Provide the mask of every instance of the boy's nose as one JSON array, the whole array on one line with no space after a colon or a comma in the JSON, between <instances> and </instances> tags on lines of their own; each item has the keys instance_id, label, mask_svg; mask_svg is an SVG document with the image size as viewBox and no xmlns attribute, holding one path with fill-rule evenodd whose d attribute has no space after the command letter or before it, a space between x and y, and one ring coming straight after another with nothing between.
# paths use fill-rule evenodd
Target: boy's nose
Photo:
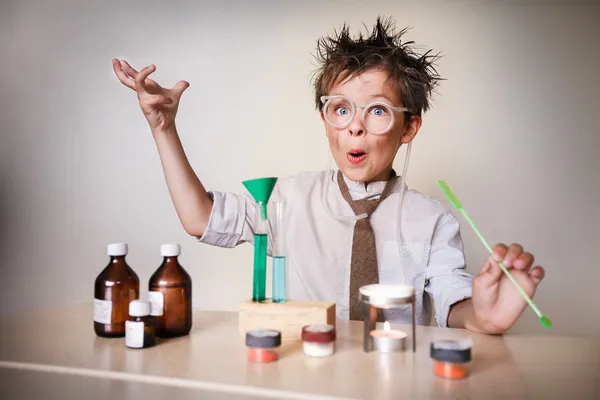
<instances>
[{"instance_id":1,"label":"boy's nose","mask_svg":"<svg viewBox=\"0 0 600 400\"><path fill-rule=\"evenodd\" d=\"M359 136L365 133L365 128L361 119L361 115L357 112L352 119L348 127L349 134Z\"/></svg>"}]
</instances>

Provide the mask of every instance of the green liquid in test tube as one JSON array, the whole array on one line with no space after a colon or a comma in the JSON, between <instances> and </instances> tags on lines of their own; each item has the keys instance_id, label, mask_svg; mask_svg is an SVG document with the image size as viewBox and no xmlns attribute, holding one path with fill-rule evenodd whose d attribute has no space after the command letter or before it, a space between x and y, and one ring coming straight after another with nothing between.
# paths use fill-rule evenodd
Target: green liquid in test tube
<instances>
[{"instance_id":1,"label":"green liquid in test tube","mask_svg":"<svg viewBox=\"0 0 600 400\"><path fill-rule=\"evenodd\" d=\"M274 241L272 265L272 292L273 302L278 303L282 303L286 302L286 262L285 239L285 229L286 229L284 217L285 213L285 201L277 201L275 204L276 222L274 236Z\"/></svg>"},{"instance_id":2,"label":"green liquid in test tube","mask_svg":"<svg viewBox=\"0 0 600 400\"><path fill-rule=\"evenodd\" d=\"M274 176L269 178L262 178L244 181L243 184L257 203L255 221L254 250L254 260L253 291L252 300L256 302L263 302L266 298L266 268L268 233L268 224L267 205L270 197L277 180Z\"/></svg>"},{"instance_id":3,"label":"green liquid in test tube","mask_svg":"<svg viewBox=\"0 0 600 400\"><path fill-rule=\"evenodd\" d=\"M257 234L254 235L254 263L253 286L253 301L259 302L265 300L266 296L266 272L267 268L266 264L267 256L267 234Z\"/></svg>"}]
</instances>

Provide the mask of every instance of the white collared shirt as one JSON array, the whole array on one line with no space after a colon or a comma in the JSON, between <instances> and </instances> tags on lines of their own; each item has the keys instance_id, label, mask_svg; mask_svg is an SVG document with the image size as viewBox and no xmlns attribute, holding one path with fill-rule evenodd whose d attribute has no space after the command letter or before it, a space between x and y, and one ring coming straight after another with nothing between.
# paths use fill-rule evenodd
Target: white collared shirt
<instances>
[{"instance_id":1,"label":"white collared shirt","mask_svg":"<svg viewBox=\"0 0 600 400\"><path fill-rule=\"evenodd\" d=\"M416 322L428 325L431 319L428 293L433 301L436 320L439 326L446 327L450 305L472 296L472 276L465 271L465 259L458 221L450 211L440 203L414 190L405 189L401 220L397 219L400 196L400 177L388 198L384 199L370 217L375 236L380 283L413 285L416 293ZM329 170L318 172L305 172L278 180L270 199L268 208L269 234L268 254L271 254L273 233L277 230L273 202L284 200L286 204L284 241L286 250L288 298L297 300L335 301L338 319L349 319L349 298L350 268L354 222L341 221L330 216L324 206L324 195L331 211L336 215L354 216L352 209L342 196L337 181L337 171ZM231 248L245 242L253 243L256 203L248 192L237 193L210 191L214 203L209 222L199 241L216 246ZM353 200L379 198L387 182L361 183L345 179ZM384 311L385 320L397 323L411 323L410 305ZM401 222L402 244L398 241L397 222Z\"/></svg>"}]
</instances>

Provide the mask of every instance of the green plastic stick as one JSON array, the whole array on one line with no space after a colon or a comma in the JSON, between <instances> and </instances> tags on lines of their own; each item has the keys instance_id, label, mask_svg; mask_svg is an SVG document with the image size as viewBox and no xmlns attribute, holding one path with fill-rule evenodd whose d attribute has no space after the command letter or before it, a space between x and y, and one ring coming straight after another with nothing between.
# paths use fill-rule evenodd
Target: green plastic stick
<instances>
[{"instance_id":1,"label":"green plastic stick","mask_svg":"<svg viewBox=\"0 0 600 400\"><path fill-rule=\"evenodd\" d=\"M445 181L441 180L438 183L442 190L454 207L460 211L468 222L486 248L491 254L494 251L484 238L464 209L461 203L454 193L451 190ZM542 325L547 328L552 328L552 323L548 318L544 316L528 295L525 292L519 284L509 272L502 262L498 263L502 270L507 276L530 306L538 316Z\"/></svg>"}]
</instances>

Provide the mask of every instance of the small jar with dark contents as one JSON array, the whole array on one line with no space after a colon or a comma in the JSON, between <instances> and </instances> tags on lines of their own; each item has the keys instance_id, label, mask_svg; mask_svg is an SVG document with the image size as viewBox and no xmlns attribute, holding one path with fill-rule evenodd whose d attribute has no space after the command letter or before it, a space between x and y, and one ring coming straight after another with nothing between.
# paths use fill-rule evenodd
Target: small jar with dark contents
<instances>
[{"instance_id":1,"label":"small jar with dark contents","mask_svg":"<svg viewBox=\"0 0 600 400\"><path fill-rule=\"evenodd\" d=\"M129 318L125 323L126 332L125 339L125 343L127 347L137 349L145 348L154 346L156 343L156 329L154 320L150 315L151 304L148 301L134 300L129 303Z\"/></svg>"},{"instance_id":2,"label":"small jar with dark contents","mask_svg":"<svg viewBox=\"0 0 600 400\"><path fill-rule=\"evenodd\" d=\"M246 332L246 345L248 348L248 360L255 363L265 363L277 361L279 358L279 348L281 344L281 334L278 330L262 329L257 329Z\"/></svg>"},{"instance_id":3,"label":"small jar with dark contents","mask_svg":"<svg viewBox=\"0 0 600 400\"><path fill-rule=\"evenodd\" d=\"M472 342L472 338L468 338L460 340L438 340L431 343L431 357L434 361L434 374L440 377L451 379L460 379L465 378L470 374L470 369Z\"/></svg>"}]
</instances>

